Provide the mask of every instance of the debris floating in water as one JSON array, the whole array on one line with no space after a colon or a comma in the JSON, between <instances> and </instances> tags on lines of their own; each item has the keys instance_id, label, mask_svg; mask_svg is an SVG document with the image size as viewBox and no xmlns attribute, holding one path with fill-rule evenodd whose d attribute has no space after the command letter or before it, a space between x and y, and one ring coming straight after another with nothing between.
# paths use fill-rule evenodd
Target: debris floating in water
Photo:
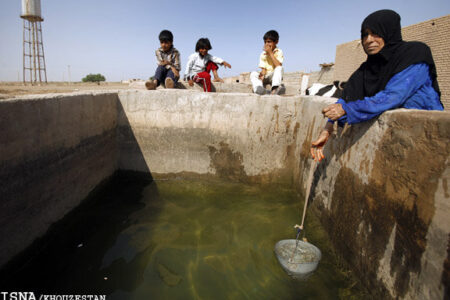
<instances>
[{"instance_id":1,"label":"debris floating in water","mask_svg":"<svg viewBox=\"0 0 450 300\"><path fill-rule=\"evenodd\" d=\"M163 280L163 282L169 286L175 286L179 284L181 282L182 278L181 276L167 268L164 264L160 263L157 264L157 269L161 279Z\"/></svg>"}]
</instances>

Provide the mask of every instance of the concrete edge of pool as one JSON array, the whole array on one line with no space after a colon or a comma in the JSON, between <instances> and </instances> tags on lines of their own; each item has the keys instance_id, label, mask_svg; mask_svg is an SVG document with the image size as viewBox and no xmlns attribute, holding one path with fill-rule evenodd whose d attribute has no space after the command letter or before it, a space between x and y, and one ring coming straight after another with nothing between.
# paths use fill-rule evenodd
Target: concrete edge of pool
<instances>
[{"instance_id":1,"label":"concrete edge of pool","mask_svg":"<svg viewBox=\"0 0 450 300\"><path fill-rule=\"evenodd\" d=\"M234 181L284 184L304 191L309 166L309 144L325 123L319 111L334 99L311 96L261 96L243 93L204 93L187 90L127 90L119 91L37 95L0 101L0 191L2 198L0 205L0 266L45 233L49 226L79 204L98 184L118 170L151 172L155 177L181 173L214 176ZM337 251L373 292L388 297L405 299L422 298L442 299L449 288L449 259L450 198L447 184L450 174L449 161L450 113L406 110L385 112L376 120L338 130L337 135L326 147L327 159L316 169L311 197Z\"/></svg>"}]
</instances>

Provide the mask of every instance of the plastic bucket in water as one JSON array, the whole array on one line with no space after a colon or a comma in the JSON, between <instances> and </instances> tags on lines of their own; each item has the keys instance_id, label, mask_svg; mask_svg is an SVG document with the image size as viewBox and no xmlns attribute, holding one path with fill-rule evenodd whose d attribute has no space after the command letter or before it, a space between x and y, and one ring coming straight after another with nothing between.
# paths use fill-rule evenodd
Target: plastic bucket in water
<instances>
[{"instance_id":1,"label":"plastic bucket in water","mask_svg":"<svg viewBox=\"0 0 450 300\"><path fill-rule=\"evenodd\" d=\"M295 251L296 243L296 239L289 239L287 240L282 240L276 243L274 250L277 258L283 269L291 276L297 279L306 279L314 272L317 267L322 255L320 249L310 243L299 240L297 249Z\"/></svg>"}]
</instances>

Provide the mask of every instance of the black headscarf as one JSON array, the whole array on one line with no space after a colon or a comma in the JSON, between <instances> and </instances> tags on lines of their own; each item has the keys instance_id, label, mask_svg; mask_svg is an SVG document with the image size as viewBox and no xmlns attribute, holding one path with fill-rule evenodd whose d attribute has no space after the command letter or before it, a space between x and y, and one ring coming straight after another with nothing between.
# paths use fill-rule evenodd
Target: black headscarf
<instances>
[{"instance_id":1,"label":"black headscarf","mask_svg":"<svg viewBox=\"0 0 450 300\"><path fill-rule=\"evenodd\" d=\"M395 12L391 10L379 10L366 17L361 26L361 41L366 30L369 29L378 35L383 38L385 44L381 51L373 55L368 55L367 59L352 75L348 81L344 89L342 98L348 102L361 100L365 97L369 97L374 95L385 88L389 80L396 74L402 71L413 64L422 63L428 64L433 87L440 96L440 91L438 86L436 69L430 48L426 44L419 42L406 42L402 40L400 20L400 16Z\"/></svg>"}]
</instances>

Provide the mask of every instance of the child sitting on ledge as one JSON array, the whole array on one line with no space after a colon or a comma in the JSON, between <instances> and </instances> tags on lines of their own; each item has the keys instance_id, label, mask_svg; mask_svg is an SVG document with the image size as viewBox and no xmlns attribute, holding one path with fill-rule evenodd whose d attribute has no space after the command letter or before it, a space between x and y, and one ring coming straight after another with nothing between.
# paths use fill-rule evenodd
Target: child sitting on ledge
<instances>
[{"instance_id":1,"label":"child sitting on ledge","mask_svg":"<svg viewBox=\"0 0 450 300\"><path fill-rule=\"evenodd\" d=\"M212 47L208 38L200 38L197 43L195 50L196 52L189 56L185 73L185 80L188 80L190 86L194 86L194 82L202 84L205 92L211 92L211 80L210 71L212 71L214 75L214 82L223 82L223 80L219 77L217 72L218 64L222 65L225 67L231 68L231 65L222 59L208 54L208 51L212 49Z\"/></svg>"},{"instance_id":2,"label":"child sitting on ledge","mask_svg":"<svg viewBox=\"0 0 450 300\"><path fill-rule=\"evenodd\" d=\"M162 82L166 88L174 88L178 80L179 76L179 71L181 70L180 61L180 54L177 49L173 48L173 35L169 30L164 30L160 32L159 38L161 47L155 51L158 66L154 75L154 79L145 83L147 89L152 90L157 88Z\"/></svg>"},{"instance_id":3,"label":"child sitting on ledge","mask_svg":"<svg viewBox=\"0 0 450 300\"><path fill-rule=\"evenodd\" d=\"M259 68L261 68L261 72L251 72L250 79L252 83L254 93L261 95L265 95L268 91L264 88L263 83L271 83L272 87L270 93L279 95L285 92L284 86L282 86L283 67L282 66L284 60L283 51L277 47L279 39L279 34L274 30L270 30L263 35L264 45L263 51L260 56Z\"/></svg>"}]
</instances>

